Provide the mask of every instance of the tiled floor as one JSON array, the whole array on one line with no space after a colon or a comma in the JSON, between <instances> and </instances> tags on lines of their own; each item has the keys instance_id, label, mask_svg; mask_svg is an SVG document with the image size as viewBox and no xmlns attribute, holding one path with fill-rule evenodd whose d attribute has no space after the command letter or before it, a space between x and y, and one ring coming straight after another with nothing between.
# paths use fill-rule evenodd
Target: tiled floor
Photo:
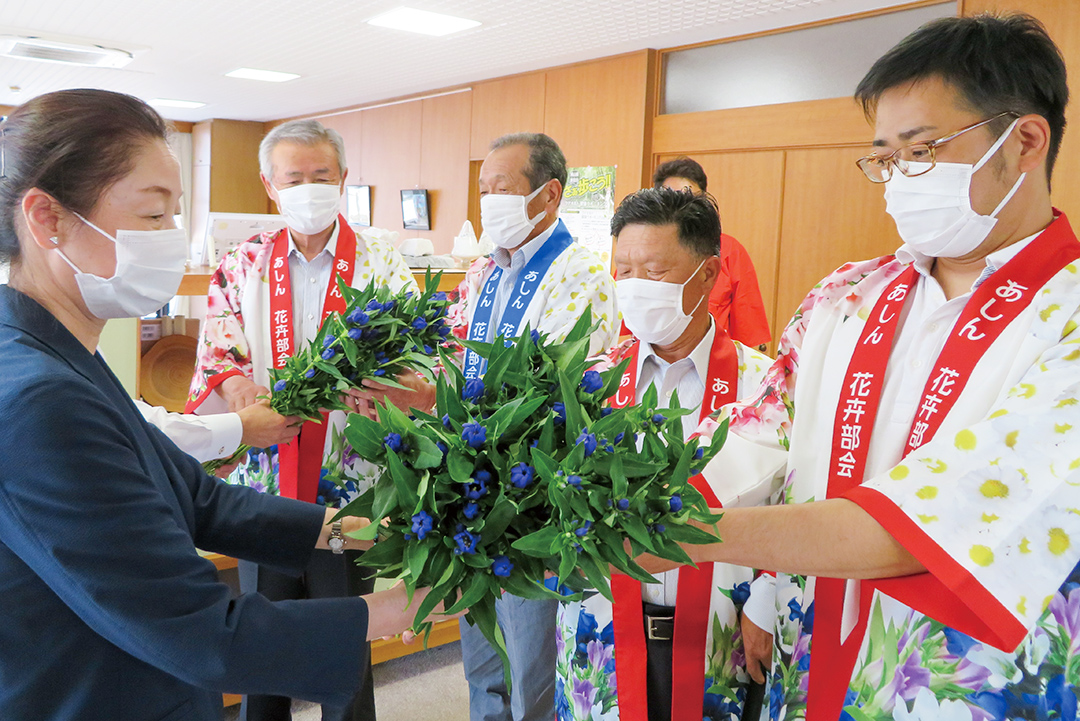
<instances>
[{"instance_id":1,"label":"tiled floor","mask_svg":"<svg viewBox=\"0 0 1080 721\"><path fill-rule=\"evenodd\" d=\"M468 689L462 670L460 644L456 642L376 665L374 671L376 704L378 721L468 721ZM319 721L321 717L319 706L304 702L293 702L293 721ZM226 711L226 721L236 721L239 709L238 705Z\"/></svg>"}]
</instances>

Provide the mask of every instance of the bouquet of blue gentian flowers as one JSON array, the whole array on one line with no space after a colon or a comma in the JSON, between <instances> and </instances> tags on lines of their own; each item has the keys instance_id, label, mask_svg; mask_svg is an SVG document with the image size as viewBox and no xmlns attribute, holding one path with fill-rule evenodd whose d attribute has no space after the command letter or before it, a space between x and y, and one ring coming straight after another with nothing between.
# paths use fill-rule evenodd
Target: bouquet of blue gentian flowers
<instances>
[{"instance_id":1,"label":"bouquet of blue gentian flowers","mask_svg":"<svg viewBox=\"0 0 1080 721\"><path fill-rule=\"evenodd\" d=\"M394 294L387 286L373 283L361 289L351 288L339 279L338 287L346 302L346 312L329 314L312 340L286 361L283 368L269 370L272 386L271 407L283 415L293 415L320 422L322 410L351 410L341 400L342 393L351 388L360 388L364 380L373 379L387 386L402 387L394 378L404 370L412 370L434 380L433 370L439 361L438 349L447 340L451 330L445 319L449 303L446 294L437 290L442 273L432 276L429 269L425 279L425 291L419 294L409 289ZM231 458L206 462L203 467L211 473L251 449L243 445Z\"/></svg>"},{"instance_id":2,"label":"bouquet of blue gentian flowers","mask_svg":"<svg viewBox=\"0 0 1080 721\"><path fill-rule=\"evenodd\" d=\"M577 599L591 587L610 598L610 566L644 582L656 582L631 559L643 552L682 562L690 561L677 542L708 543L718 539L689 522L716 523L703 497L689 482L722 446L726 425L703 447L696 438L683 442L681 416L691 412L674 407L657 411L654 388L637 406L617 410L604 405L617 390L627 362L600 373L588 357L591 311L587 311L561 344L527 328L520 338L499 338L493 343L461 342L488 360L484 377L468 379L444 356L445 373L438 377L436 411L411 417L391 406L379 406L379 421L352 414L345 432L355 452L384 469L373 485L338 514L370 518L373 522L354 536L378 542L359 561L382 577L403 580L410 595L419 586L433 589L416 609L414 630L430 631L429 615L440 600L449 614L467 610L466 620L477 625L502 657L509 681L504 642L496 620L495 601L504 590L520 597Z\"/></svg>"}]
</instances>

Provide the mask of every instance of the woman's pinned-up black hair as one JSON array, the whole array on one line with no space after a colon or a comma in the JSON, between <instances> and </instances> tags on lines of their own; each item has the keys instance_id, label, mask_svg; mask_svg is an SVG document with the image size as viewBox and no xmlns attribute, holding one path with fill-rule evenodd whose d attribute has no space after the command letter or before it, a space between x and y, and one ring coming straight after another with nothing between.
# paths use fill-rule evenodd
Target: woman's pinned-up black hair
<instances>
[{"instance_id":1,"label":"woman's pinned-up black hair","mask_svg":"<svg viewBox=\"0 0 1080 721\"><path fill-rule=\"evenodd\" d=\"M87 216L105 192L133 169L136 156L146 142L167 139L169 128L160 115L143 101L128 95L96 89L74 89L54 92L39 96L14 109L0 126L0 263L18 261L19 245L14 222L25 193L34 188L47 192L68 210Z\"/></svg>"}]
</instances>

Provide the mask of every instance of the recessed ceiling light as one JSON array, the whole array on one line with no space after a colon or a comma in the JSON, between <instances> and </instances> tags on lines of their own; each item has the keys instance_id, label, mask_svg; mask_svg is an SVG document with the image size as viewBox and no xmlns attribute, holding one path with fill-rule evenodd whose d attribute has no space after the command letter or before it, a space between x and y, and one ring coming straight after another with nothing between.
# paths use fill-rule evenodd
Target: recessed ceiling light
<instances>
[{"instance_id":1,"label":"recessed ceiling light","mask_svg":"<svg viewBox=\"0 0 1080 721\"><path fill-rule=\"evenodd\" d=\"M229 77L244 79L257 80L269 82L285 82L301 77L296 74L247 68L240 68L225 74Z\"/></svg>"},{"instance_id":2,"label":"recessed ceiling light","mask_svg":"<svg viewBox=\"0 0 1080 721\"><path fill-rule=\"evenodd\" d=\"M434 36L443 36L479 26L480 22L438 13L431 12L405 7L401 7L370 19L368 23L373 25L419 33Z\"/></svg>"},{"instance_id":3,"label":"recessed ceiling light","mask_svg":"<svg viewBox=\"0 0 1080 721\"><path fill-rule=\"evenodd\" d=\"M178 108L185 109L193 109L205 106L205 103L196 101L157 98L146 101L151 105L158 107Z\"/></svg>"}]
</instances>

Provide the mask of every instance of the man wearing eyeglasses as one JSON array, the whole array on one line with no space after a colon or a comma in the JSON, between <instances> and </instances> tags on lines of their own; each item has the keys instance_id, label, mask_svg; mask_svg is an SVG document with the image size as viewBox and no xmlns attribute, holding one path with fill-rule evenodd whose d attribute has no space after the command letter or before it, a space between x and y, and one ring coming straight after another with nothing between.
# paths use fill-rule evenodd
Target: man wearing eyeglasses
<instances>
[{"instance_id":1,"label":"man wearing eyeglasses","mask_svg":"<svg viewBox=\"0 0 1080 721\"><path fill-rule=\"evenodd\" d=\"M777 570L769 703L772 718L943 719L1076 718L1080 648L1080 329L1080 245L1064 215L1051 206L1049 180L1062 137L1068 93L1062 57L1040 24L1029 16L983 16L937 20L922 27L876 62L855 93L874 126L875 153L858 163L869 180L881 184L904 244L894 256L846 264L811 291L780 341L780 355L757 398L733 405L728 443L703 473L726 509L717 529L724 543L685 547L695 562L722 562ZM750 508L779 486L784 505ZM753 675L760 676L759 659L747 661ZM671 565L647 558L653 572Z\"/></svg>"}]
</instances>

